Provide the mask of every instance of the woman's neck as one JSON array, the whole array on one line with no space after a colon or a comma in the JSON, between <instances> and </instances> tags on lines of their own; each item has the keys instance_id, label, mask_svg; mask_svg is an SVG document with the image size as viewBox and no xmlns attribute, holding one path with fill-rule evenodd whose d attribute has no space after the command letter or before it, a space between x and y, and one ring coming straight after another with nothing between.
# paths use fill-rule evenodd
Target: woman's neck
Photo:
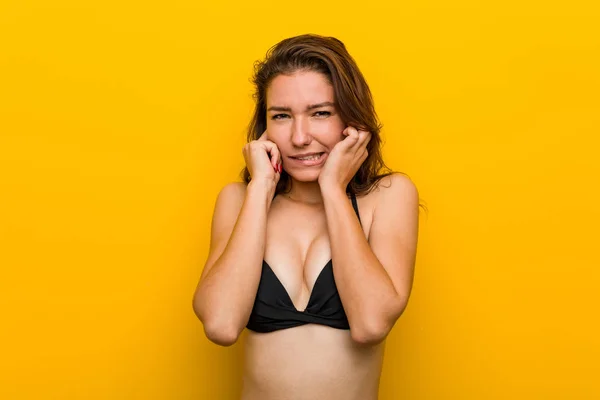
<instances>
[{"instance_id":1,"label":"woman's neck","mask_svg":"<svg viewBox=\"0 0 600 400\"><path fill-rule=\"evenodd\" d=\"M323 200L321 190L319 185L317 181L311 182L300 182L291 178L291 190L284 195L289 198L295 201L308 204L322 204Z\"/></svg>"}]
</instances>

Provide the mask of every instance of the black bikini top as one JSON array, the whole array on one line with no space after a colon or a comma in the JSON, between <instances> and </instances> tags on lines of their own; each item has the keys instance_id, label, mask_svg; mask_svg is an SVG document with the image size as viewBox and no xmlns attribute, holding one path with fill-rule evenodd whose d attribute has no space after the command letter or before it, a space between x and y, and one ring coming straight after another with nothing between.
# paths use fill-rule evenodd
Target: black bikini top
<instances>
[{"instance_id":1,"label":"black bikini top","mask_svg":"<svg viewBox=\"0 0 600 400\"><path fill-rule=\"evenodd\" d=\"M311 323L324 325L339 329L349 329L349 324L335 283L332 266L332 259L327 263L321 271L316 280L305 311L297 311L288 293L269 265L263 259L261 276L253 308L246 327L250 330L257 332L264 333ZM352 193L351 198L353 207L360 222L356 197Z\"/></svg>"}]
</instances>

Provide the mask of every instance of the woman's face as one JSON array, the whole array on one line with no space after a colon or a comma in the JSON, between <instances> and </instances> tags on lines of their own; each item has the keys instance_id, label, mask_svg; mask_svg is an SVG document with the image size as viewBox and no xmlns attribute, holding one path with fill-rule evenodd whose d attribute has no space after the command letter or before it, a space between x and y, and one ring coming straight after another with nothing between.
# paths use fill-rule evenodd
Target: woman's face
<instances>
[{"instance_id":1,"label":"woman's face","mask_svg":"<svg viewBox=\"0 0 600 400\"><path fill-rule=\"evenodd\" d=\"M276 144L280 151L284 169L294 179L305 182L316 181L329 153L337 143L345 137L342 133L346 126L336 111L333 87L322 73L311 71L298 71L291 75L279 75L273 79L266 92L267 124L267 138Z\"/></svg>"}]
</instances>

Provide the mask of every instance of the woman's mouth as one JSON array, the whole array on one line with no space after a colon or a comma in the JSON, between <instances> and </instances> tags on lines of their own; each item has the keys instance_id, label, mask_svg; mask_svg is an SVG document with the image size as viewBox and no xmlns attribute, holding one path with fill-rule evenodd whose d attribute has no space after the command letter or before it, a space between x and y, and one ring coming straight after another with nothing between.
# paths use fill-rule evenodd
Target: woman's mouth
<instances>
[{"instance_id":1,"label":"woman's mouth","mask_svg":"<svg viewBox=\"0 0 600 400\"><path fill-rule=\"evenodd\" d=\"M314 166L319 165L325 161L326 157L326 152L315 153L305 154L297 156L288 156L296 164L306 166Z\"/></svg>"}]
</instances>

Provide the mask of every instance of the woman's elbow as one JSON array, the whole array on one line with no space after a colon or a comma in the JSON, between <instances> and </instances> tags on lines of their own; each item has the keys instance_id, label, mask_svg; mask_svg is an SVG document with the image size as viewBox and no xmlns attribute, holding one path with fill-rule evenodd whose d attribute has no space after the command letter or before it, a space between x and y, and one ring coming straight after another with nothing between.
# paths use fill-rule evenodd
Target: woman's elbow
<instances>
[{"instance_id":1,"label":"woman's elbow","mask_svg":"<svg viewBox=\"0 0 600 400\"><path fill-rule=\"evenodd\" d=\"M366 319L361 322L360 326L351 327L351 335L354 342L363 345L375 345L384 341L390 333L396 322L403 313L406 308L408 300L408 296L402 298L398 298L393 302L393 306L389 308L387 312L378 316L369 318L367 323Z\"/></svg>"},{"instance_id":2,"label":"woman's elbow","mask_svg":"<svg viewBox=\"0 0 600 400\"><path fill-rule=\"evenodd\" d=\"M227 347L233 345L238 339L240 334L239 330L223 322L204 314L196 299L193 303L193 308L194 312L203 325L205 336L212 342L218 345Z\"/></svg>"},{"instance_id":3,"label":"woman's elbow","mask_svg":"<svg viewBox=\"0 0 600 400\"><path fill-rule=\"evenodd\" d=\"M383 342L387 337L391 331L397 320L403 312L405 305L397 308L393 314L393 315L377 318L379 319L371 319L367 322L363 320L360 325L356 324L350 328L351 337L354 342L360 345L372 346Z\"/></svg>"},{"instance_id":4,"label":"woman's elbow","mask_svg":"<svg viewBox=\"0 0 600 400\"><path fill-rule=\"evenodd\" d=\"M354 343L361 346L373 346L383 342L386 338L390 330L381 329L375 330L366 330L352 329L351 327L351 337Z\"/></svg>"},{"instance_id":5,"label":"woman's elbow","mask_svg":"<svg viewBox=\"0 0 600 400\"><path fill-rule=\"evenodd\" d=\"M225 323L224 321L220 321L208 319L203 319L202 322L205 335L210 341L218 345L226 347L230 346L236 343L241 333L239 329L230 323Z\"/></svg>"},{"instance_id":6,"label":"woman's elbow","mask_svg":"<svg viewBox=\"0 0 600 400\"><path fill-rule=\"evenodd\" d=\"M228 347L236 343L239 337L239 333L233 329L228 329L220 327L203 324L206 337L212 342L220 346Z\"/></svg>"}]
</instances>

